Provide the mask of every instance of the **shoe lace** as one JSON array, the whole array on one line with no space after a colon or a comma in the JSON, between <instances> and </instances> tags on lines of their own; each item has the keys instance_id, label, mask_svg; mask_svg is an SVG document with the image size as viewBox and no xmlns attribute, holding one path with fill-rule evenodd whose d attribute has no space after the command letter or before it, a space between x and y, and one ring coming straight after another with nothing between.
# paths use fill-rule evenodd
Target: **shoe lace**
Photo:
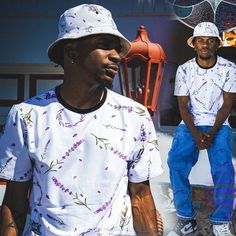
<instances>
[{"instance_id":1,"label":"shoe lace","mask_svg":"<svg viewBox=\"0 0 236 236\"><path fill-rule=\"evenodd\" d=\"M229 228L228 224L222 224L221 226L220 224L217 228L217 231L221 234L219 235L226 236L231 236L232 235L229 229Z\"/></svg>"},{"instance_id":2,"label":"shoe lace","mask_svg":"<svg viewBox=\"0 0 236 236\"><path fill-rule=\"evenodd\" d=\"M179 230L182 229L185 224L185 222L178 220L175 226L175 230Z\"/></svg>"}]
</instances>

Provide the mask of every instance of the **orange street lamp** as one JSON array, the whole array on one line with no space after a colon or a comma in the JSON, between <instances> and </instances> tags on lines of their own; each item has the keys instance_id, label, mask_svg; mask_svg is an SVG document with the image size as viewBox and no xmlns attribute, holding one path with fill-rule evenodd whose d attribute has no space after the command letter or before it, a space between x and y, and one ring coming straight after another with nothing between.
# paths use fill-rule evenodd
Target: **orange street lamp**
<instances>
[{"instance_id":1,"label":"orange street lamp","mask_svg":"<svg viewBox=\"0 0 236 236\"><path fill-rule=\"evenodd\" d=\"M122 94L139 102L146 106L151 114L152 116L156 109L157 104L165 66L167 60L164 52L162 48L159 44L151 42L148 37L147 31L145 30L144 26L140 26L136 39L132 43L131 49L127 56L124 58L122 60L119 72L119 76L121 91Z\"/></svg>"}]
</instances>

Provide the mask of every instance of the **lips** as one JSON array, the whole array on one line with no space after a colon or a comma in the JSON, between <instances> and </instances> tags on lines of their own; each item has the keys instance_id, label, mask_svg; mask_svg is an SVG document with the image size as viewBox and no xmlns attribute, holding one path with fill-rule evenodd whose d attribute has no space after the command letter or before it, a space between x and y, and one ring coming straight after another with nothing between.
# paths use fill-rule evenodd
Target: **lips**
<instances>
[{"instance_id":1,"label":"lips","mask_svg":"<svg viewBox=\"0 0 236 236\"><path fill-rule=\"evenodd\" d=\"M105 69L106 72L109 76L114 77L118 72L119 67L116 65L108 65L110 66L106 66Z\"/></svg>"}]
</instances>

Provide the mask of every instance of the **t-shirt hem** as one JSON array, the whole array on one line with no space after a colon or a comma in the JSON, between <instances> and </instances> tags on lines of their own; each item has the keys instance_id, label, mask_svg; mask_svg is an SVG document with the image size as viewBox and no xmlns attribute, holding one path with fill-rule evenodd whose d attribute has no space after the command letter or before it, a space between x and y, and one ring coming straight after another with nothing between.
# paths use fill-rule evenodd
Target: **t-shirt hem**
<instances>
[{"instance_id":1,"label":"t-shirt hem","mask_svg":"<svg viewBox=\"0 0 236 236\"><path fill-rule=\"evenodd\" d=\"M138 178L140 179L134 178L136 179L129 178L129 182L135 183L139 183L143 182L148 181L161 175L164 173L164 169L161 169L159 172L154 175L150 176L147 180L146 176L145 178Z\"/></svg>"},{"instance_id":2,"label":"t-shirt hem","mask_svg":"<svg viewBox=\"0 0 236 236\"><path fill-rule=\"evenodd\" d=\"M0 174L0 180L1 178L4 182L4 179L6 181L21 182L27 182L31 180L29 179L21 179L23 180L19 179L14 179L8 176L5 176Z\"/></svg>"}]
</instances>

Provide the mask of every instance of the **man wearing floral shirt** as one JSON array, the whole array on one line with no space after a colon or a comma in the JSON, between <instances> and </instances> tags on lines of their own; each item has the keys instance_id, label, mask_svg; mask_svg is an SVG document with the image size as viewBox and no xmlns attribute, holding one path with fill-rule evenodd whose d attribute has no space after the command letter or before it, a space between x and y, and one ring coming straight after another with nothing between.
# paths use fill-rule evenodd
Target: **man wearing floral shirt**
<instances>
[{"instance_id":1,"label":"man wearing floral shirt","mask_svg":"<svg viewBox=\"0 0 236 236\"><path fill-rule=\"evenodd\" d=\"M232 138L231 129L228 122L228 117L230 113L235 92L236 92L236 68L235 64L223 58L216 55L216 50L222 44L217 27L212 22L202 22L195 27L193 36L188 39L188 45L195 48L197 56L194 58L179 66L176 76L175 89L175 95L178 96L179 107L182 121L176 130L169 156L168 163L170 170L170 177L174 195L174 202L177 213L178 221L173 231L171 231L167 236L185 235L193 233L197 228L196 216L191 201L191 192L188 177L192 168L197 161L199 150L207 149L211 168L211 173L213 180L215 189L214 194L214 210L210 218L213 228L213 233L217 236L227 236L231 235L229 228L233 209L234 191L234 170L232 162Z\"/></svg>"},{"instance_id":2,"label":"man wearing floral shirt","mask_svg":"<svg viewBox=\"0 0 236 236\"><path fill-rule=\"evenodd\" d=\"M155 208L149 185L149 179L157 176L163 172L161 164L154 125L146 108L140 104L113 92L108 89L117 73L121 58L126 55L130 48L130 42L118 31L109 11L100 6L84 4L68 10L60 17L58 39L49 47L48 54L50 59L64 68L64 82L58 87L15 106L11 109L1 141L0 160L0 178L8 180L2 208L0 226L1 235L22 235L28 208L27 196L30 188L30 223L24 232L25 236L33 235L56 236L99 235L103 236L112 235L157 235L156 216Z\"/></svg>"}]
</instances>

